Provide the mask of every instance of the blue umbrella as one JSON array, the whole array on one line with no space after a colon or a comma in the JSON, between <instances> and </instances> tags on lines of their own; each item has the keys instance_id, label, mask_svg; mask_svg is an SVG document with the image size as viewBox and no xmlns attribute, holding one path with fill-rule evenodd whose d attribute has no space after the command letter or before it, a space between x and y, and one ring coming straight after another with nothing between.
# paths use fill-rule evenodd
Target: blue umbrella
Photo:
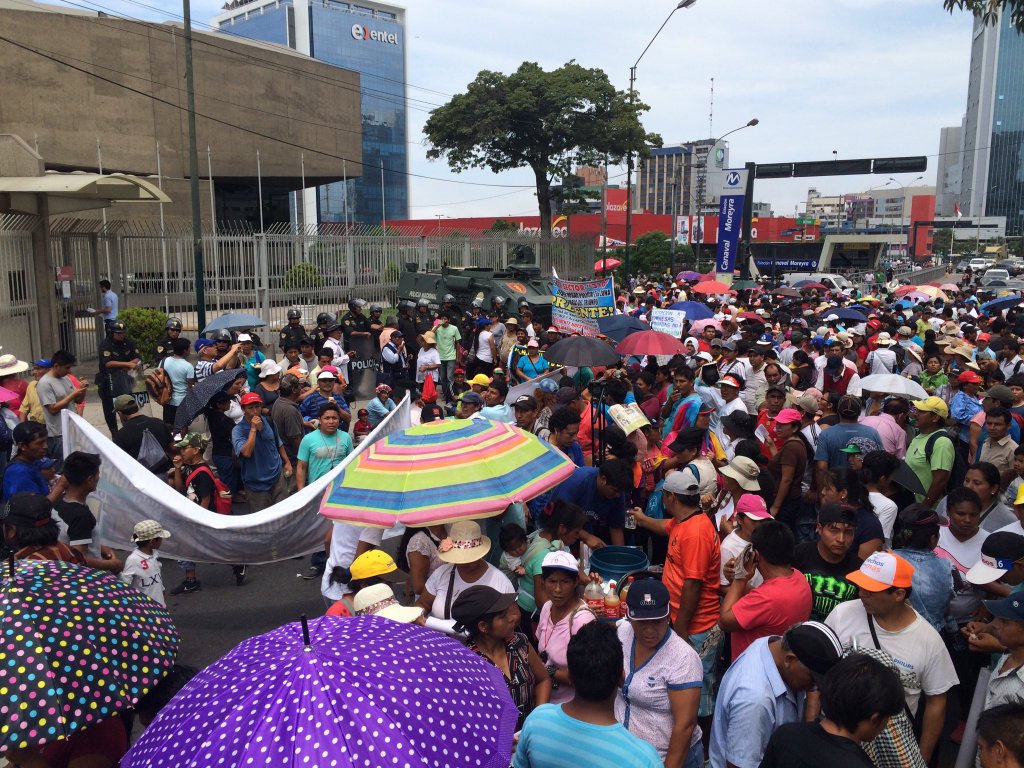
<instances>
[{"instance_id":1,"label":"blue umbrella","mask_svg":"<svg viewBox=\"0 0 1024 768\"><path fill-rule=\"evenodd\" d=\"M686 312L686 320L690 322L706 319L711 319L714 315L707 306L701 303L694 301L680 301L670 306L669 309L676 310L682 310Z\"/></svg>"},{"instance_id":2,"label":"blue umbrella","mask_svg":"<svg viewBox=\"0 0 1024 768\"><path fill-rule=\"evenodd\" d=\"M207 333L220 330L234 330L265 326L268 324L263 319L257 316L243 313L227 313L215 319L209 323L203 331L203 333Z\"/></svg>"},{"instance_id":3,"label":"blue umbrella","mask_svg":"<svg viewBox=\"0 0 1024 768\"><path fill-rule=\"evenodd\" d=\"M1020 304L1022 300L1020 296L1015 295L1000 298L990 301L980 306L980 310L986 314L992 314Z\"/></svg>"},{"instance_id":4,"label":"blue umbrella","mask_svg":"<svg viewBox=\"0 0 1024 768\"><path fill-rule=\"evenodd\" d=\"M841 320L847 321L860 322L867 319L865 315L855 310L848 308L835 308L823 311L819 317L823 318L835 315Z\"/></svg>"},{"instance_id":5,"label":"blue umbrella","mask_svg":"<svg viewBox=\"0 0 1024 768\"><path fill-rule=\"evenodd\" d=\"M598 327L602 333L617 342L621 342L626 336L636 332L650 330L650 326L643 321L631 315L615 315L608 317L598 318Z\"/></svg>"}]
</instances>

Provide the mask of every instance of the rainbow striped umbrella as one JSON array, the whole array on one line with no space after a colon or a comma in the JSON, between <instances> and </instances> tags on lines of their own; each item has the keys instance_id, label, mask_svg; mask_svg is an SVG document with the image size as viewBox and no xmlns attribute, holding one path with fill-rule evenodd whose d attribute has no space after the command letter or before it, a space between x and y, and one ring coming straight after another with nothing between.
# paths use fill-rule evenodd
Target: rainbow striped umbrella
<instances>
[{"instance_id":1,"label":"rainbow striped umbrella","mask_svg":"<svg viewBox=\"0 0 1024 768\"><path fill-rule=\"evenodd\" d=\"M398 523L421 526L488 517L502 512L510 503L532 500L566 479L576 469L571 460L547 442L512 425L494 421L457 419L426 423L390 435L374 443L342 471L325 494L319 513L330 519L367 526L391 527Z\"/></svg>"}]
</instances>

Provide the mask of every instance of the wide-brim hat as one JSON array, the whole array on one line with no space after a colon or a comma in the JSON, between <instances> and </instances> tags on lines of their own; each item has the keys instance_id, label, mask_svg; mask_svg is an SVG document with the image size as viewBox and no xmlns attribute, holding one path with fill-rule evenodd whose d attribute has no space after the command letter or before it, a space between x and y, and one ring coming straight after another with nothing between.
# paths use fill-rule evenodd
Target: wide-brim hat
<instances>
[{"instance_id":1,"label":"wide-brim hat","mask_svg":"<svg viewBox=\"0 0 1024 768\"><path fill-rule=\"evenodd\" d=\"M491 547L491 542L490 538L482 534L479 524L474 521L459 521L452 525L448 536L440 542L438 549L438 557L444 562L454 564L464 564L478 561L487 555Z\"/></svg>"},{"instance_id":2,"label":"wide-brim hat","mask_svg":"<svg viewBox=\"0 0 1024 768\"><path fill-rule=\"evenodd\" d=\"M0 355L0 377L13 375L27 371L29 367L28 362L17 359L15 355L11 354Z\"/></svg>"},{"instance_id":3,"label":"wide-brim hat","mask_svg":"<svg viewBox=\"0 0 1024 768\"><path fill-rule=\"evenodd\" d=\"M417 606L403 606L395 597L392 587L388 584L376 584L359 590L353 598L354 615L358 616L369 615L379 616L400 623L414 623L423 615L423 609Z\"/></svg>"}]
</instances>

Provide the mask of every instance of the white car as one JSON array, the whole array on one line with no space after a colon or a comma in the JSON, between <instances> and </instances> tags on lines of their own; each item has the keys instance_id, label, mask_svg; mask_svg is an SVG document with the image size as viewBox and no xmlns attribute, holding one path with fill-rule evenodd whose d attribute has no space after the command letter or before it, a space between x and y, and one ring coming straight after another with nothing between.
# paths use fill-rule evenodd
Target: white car
<instances>
[{"instance_id":1,"label":"white car","mask_svg":"<svg viewBox=\"0 0 1024 768\"><path fill-rule=\"evenodd\" d=\"M1008 270L999 268L985 270L981 280L981 284L984 285L996 280L1004 281L1008 281L1010 277Z\"/></svg>"},{"instance_id":2,"label":"white car","mask_svg":"<svg viewBox=\"0 0 1024 768\"><path fill-rule=\"evenodd\" d=\"M990 265L990 261L981 257L975 257L970 260L969 265L971 269L975 271L987 269Z\"/></svg>"}]
</instances>

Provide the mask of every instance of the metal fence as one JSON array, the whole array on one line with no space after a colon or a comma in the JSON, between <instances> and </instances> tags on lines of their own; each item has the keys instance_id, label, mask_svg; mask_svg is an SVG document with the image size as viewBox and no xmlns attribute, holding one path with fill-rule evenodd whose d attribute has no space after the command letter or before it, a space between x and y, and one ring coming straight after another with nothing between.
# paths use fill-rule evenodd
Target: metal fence
<instances>
[{"instance_id":1,"label":"metal fence","mask_svg":"<svg viewBox=\"0 0 1024 768\"><path fill-rule=\"evenodd\" d=\"M503 237L491 233L416 235L406 233L366 234L366 230L301 232L276 230L258 234L242 226L223 227L202 237L207 320L229 311L257 314L273 328L285 323L288 308L302 308L304 324L312 325L319 311L337 312L353 296L394 306L400 273L410 262L422 270L473 266L500 269L530 250L543 275L550 275L552 268L568 279L593 275L594 247L590 240L542 239L519 236ZM94 359L103 324L90 311L99 303L98 281L109 278L119 296L121 309L140 307L155 309L180 317L191 334L197 333L195 261L190 231L185 223L166 223L162 229L131 221L97 221L66 218L51 222L51 256L54 267L70 266L73 276L67 296L59 284L61 344L84 361ZM53 351L40 349L32 279L31 232L37 220L32 216L0 217L0 290L3 349L25 359Z\"/></svg>"}]
</instances>

